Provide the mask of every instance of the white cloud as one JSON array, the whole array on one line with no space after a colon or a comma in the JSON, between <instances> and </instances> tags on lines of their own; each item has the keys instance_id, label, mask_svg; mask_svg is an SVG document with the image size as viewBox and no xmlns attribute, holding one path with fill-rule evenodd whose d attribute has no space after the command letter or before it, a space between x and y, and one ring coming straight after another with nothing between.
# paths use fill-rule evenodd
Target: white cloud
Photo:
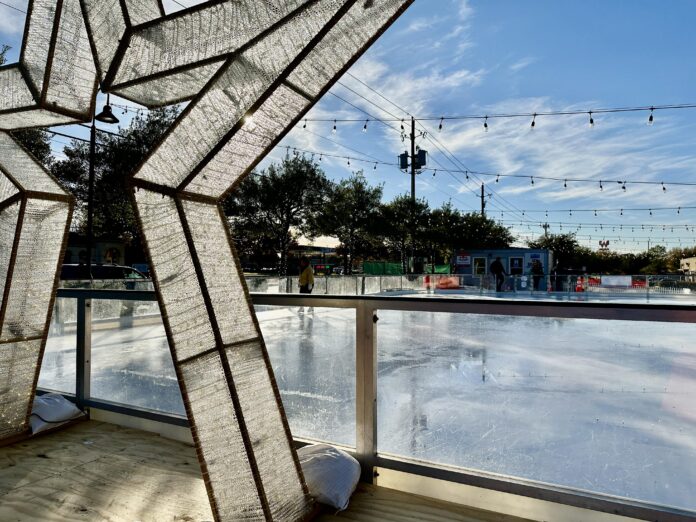
<instances>
[{"instance_id":1,"label":"white cloud","mask_svg":"<svg viewBox=\"0 0 696 522\"><path fill-rule=\"evenodd\" d=\"M531 65L537 61L537 59L533 57L524 57L516 62L509 66L510 71L514 72L518 72L526 68Z\"/></svg>"},{"instance_id":2,"label":"white cloud","mask_svg":"<svg viewBox=\"0 0 696 522\"><path fill-rule=\"evenodd\" d=\"M10 7L4 5L0 5L0 34L12 37L15 37L23 32L24 27L25 15L24 13ZM5 3L22 11L27 11L27 0L5 0ZM5 44L9 42L1 42Z\"/></svg>"},{"instance_id":3,"label":"white cloud","mask_svg":"<svg viewBox=\"0 0 696 522\"><path fill-rule=\"evenodd\" d=\"M459 7L458 8L458 15L460 19L466 21L470 20L474 16L474 12L473 8L469 4L469 0L458 0Z\"/></svg>"}]
</instances>

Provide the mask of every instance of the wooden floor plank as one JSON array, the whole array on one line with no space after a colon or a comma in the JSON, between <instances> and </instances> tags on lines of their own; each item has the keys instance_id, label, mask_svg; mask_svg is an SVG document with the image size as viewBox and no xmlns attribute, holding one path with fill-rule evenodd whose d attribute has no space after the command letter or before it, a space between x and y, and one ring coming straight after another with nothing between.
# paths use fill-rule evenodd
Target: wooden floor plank
<instances>
[{"instance_id":1,"label":"wooden floor plank","mask_svg":"<svg viewBox=\"0 0 696 522\"><path fill-rule=\"evenodd\" d=\"M109 424L91 421L84 422L57 433L0 448L0 522L44 522L104 521L113 522L204 522L213 520L194 448L156 435ZM348 510L337 514L328 513L319 517L318 522L511 522L520 520L372 486L361 485L352 500Z\"/></svg>"}]
</instances>

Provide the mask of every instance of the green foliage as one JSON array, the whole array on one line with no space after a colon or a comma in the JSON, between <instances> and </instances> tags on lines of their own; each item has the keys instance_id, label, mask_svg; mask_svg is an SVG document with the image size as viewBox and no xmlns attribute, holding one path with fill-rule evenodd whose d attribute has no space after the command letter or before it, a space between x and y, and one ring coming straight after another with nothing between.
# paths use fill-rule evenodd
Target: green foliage
<instances>
[{"instance_id":1,"label":"green foliage","mask_svg":"<svg viewBox=\"0 0 696 522\"><path fill-rule=\"evenodd\" d=\"M389 252L394 258L399 260L406 271L409 257L412 249L414 253L421 247L428 230L428 218L430 211L427 201L418 198L415 203L409 195L400 195L389 203L382 205L381 210L381 217L377 233L382 237Z\"/></svg>"},{"instance_id":2,"label":"green foliage","mask_svg":"<svg viewBox=\"0 0 696 522\"><path fill-rule=\"evenodd\" d=\"M320 213L327 204L330 184L324 173L315 162L300 156L296 157L286 157L280 165L271 164L267 170L257 174L253 173L246 178L225 204L225 212L231 219L234 236L240 250L244 252L252 251L269 243L280 255L278 267L281 274L287 273L288 264L288 250L298 235L313 237L316 233L316 225Z\"/></svg>"},{"instance_id":3,"label":"green foliage","mask_svg":"<svg viewBox=\"0 0 696 522\"><path fill-rule=\"evenodd\" d=\"M139 239L139 234L127 184L128 178L137 168L171 125L176 117L177 109L167 108L149 112L146 117L135 117L128 128L122 129L115 135L104 133L97 131L97 146L95 152L94 237L107 237L111 238L128 237ZM74 139L72 144L64 148L65 159L53 162L52 172L76 197L78 210L76 214L79 228L83 230L86 226L86 207L88 192L89 164L89 144Z\"/></svg>"},{"instance_id":4,"label":"green foliage","mask_svg":"<svg viewBox=\"0 0 696 522\"><path fill-rule=\"evenodd\" d=\"M330 184L328 188L328 203L320 209L314 228L318 233L337 237L341 244L339 251L342 257L345 273L350 274L352 270L352 265L349 261L369 255L377 249L379 242L377 236L378 231L379 209L383 189L382 184L371 188L362 171L352 174L348 179L342 180L336 184Z\"/></svg>"}]
</instances>

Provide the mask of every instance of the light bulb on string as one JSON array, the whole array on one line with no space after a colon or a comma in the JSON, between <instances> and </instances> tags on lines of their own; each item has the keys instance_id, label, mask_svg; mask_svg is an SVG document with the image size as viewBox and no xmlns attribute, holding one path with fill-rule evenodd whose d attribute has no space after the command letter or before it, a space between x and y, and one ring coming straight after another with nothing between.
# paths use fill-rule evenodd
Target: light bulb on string
<instances>
[{"instance_id":1,"label":"light bulb on string","mask_svg":"<svg viewBox=\"0 0 696 522\"><path fill-rule=\"evenodd\" d=\"M600 191L603 191L603 185L601 180L600 179L599 184Z\"/></svg>"},{"instance_id":2,"label":"light bulb on string","mask_svg":"<svg viewBox=\"0 0 696 522\"><path fill-rule=\"evenodd\" d=\"M589 126L590 128L594 128L595 123L594 122L593 115L592 117L592 113L590 110L589 115Z\"/></svg>"},{"instance_id":3,"label":"light bulb on string","mask_svg":"<svg viewBox=\"0 0 696 522\"><path fill-rule=\"evenodd\" d=\"M626 191L626 182L624 181L622 185L622 190L625 191Z\"/></svg>"},{"instance_id":4,"label":"light bulb on string","mask_svg":"<svg viewBox=\"0 0 696 522\"><path fill-rule=\"evenodd\" d=\"M307 118L306 120L305 118L304 123L302 128L305 129L307 128Z\"/></svg>"},{"instance_id":5,"label":"light bulb on string","mask_svg":"<svg viewBox=\"0 0 696 522\"><path fill-rule=\"evenodd\" d=\"M437 173L437 169L435 169L433 173L433 177L435 177Z\"/></svg>"},{"instance_id":6,"label":"light bulb on string","mask_svg":"<svg viewBox=\"0 0 696 522\"><path fill-rule=\"evenodd\" d=\"M334 122L332 130L332 134L336 134L337 132L337 123L335 119Z\"/></svg>"},{"instance_id":7,"label":"light bulb on string","mask_svg":"<svg viewBox=\"0 0 696 522\"><path fill-rule=\"evenodd\" d=\"M323 154L320 154L319 162L320 160L320 163L323 159Z\"/></svg>"},{"instance_id":8,"label":"light bulb on string","mask_svg":"<svg viewBox=\"0 0 696 522\"><path fill-rule=\"evenodd\" d=\"M374 170L376 171L377 169L377 162L375 162L373 169Z\"/></svg>"},{"instance_id":9,"label":"light bulb on string","mask_svg":"<svg viewBox=\"0 0 696 522\"><path fill-rule=\"evenodd\" d=\"M348 158L347 161L347 165L350 166L351 166L350 158Z\"/></svg>"},{"instance_id":10,"label":"light bulb on string","mask_svg":"<svg viewBox=\"0 0 696 522\"><path fill-rule=\"evenodd\" d=\"M531 184L532 185L534 185L534 180L533 176L530 176Z\"/></svg>"},{"instance_id":11,"label":"light bulb on string","mask_svg":"<svg viewBox=\"0 0 696 522\"><path fill-rule=\"evenodd\" d=\"M486 115L484 119L484 125L483 123L484 131L484 132L488 132L489 127L488 126L487 119L488 121L488 116Z\"/></svg>"},{"instance_id":12,"label":"light bulb on string","mask_svg":"<svg viewBox=\"0 0 696 522\"><path fill-rule=\"evenodd\" d=\"M535 127L535 123L536 113L533 114L533 119L530 126L533 130Z\"/></svg>"},{"instance_id":13,"label":"light bulb on string","mask_svg":"<svg viewBox=\"0 0 696 522\"><path fill-rule=\"evenodd\" d=\"M653 115L654 107L651 107L650 109L650 113L647 124L648 126L652 126L654 122L654 117Z\"/></svg>"},{"instance_id":14,"label":"light bulb on string","mask_svg":"<svg viewBox=\"0 0 696 522\"><path fill-rule=\"evenodd\" d=\"M438 129L438 132L440 132L444 129L443 128L444 117L441 117Z\"/></svg>"},{"instance_id":15,"label":"light bulb on string","mask_svg":"<svg viewBox=\"0 0 696 522\"><path fill-rule=\"evenodd\" d=\"M597 217L597 210L594 210L594 216Z\"/></svg>"},{"instance_id":16,"label":"light bulb on string","mask_svg":"<svg viewBox=\"0 0 696 522\"><path fill-rule=\"evenodd\" d=\"M649 209L649 215L652 216L653 215L652 210L653 209Z\"/></svg>"},{"instance_id":17,"label":"light bulb on string","mask_svg":"<svg viewBox=\"0 0 696 522\"><path fill-rule=\"evenodd\" d=\"M664 186L664 182L661 182L662 190L664 192L668 191L667 190L665 184Z\"/></svg>"},{"instance_id":18,"label":"light bulb on string","mask_svg":"<svg viewBox=\"0 0 696 522\"><path fill-rule=\"evenodd\" d=\"M402 132L402 134L405 130L404 123L404 119L402 119L401 122L400 128Z\"/></svg>"},{"instance_id":19,"label":"light bulb on string","mask_svg":"<svg viewBox=\"0 0 696 522\"><path fill-rule=\"evenodd\" d=\"M496 178L495 182L498 183L500 179L500 175L498 174Z\"/></svg>"},{"instance_id":20,"label":"light bulb on string","mask_svg":"<svg viewBox=\"0 0 696 522\"><path fill-rule=\"evenodd\" d=\"M681 207L678 207L677 210L677 214L680 214Z\"/></svg>"},{"instance_id":21,"label":"light bulb on string","mask_svg":"<svg viewBox=\"0 0 696 522\"><path fill-rule=\"evenodd\" d=\"M567 189L567 180L568 179L564 180L564 189Z\"/></svg>"},{"instance_id":22,"label":"light bulb on string","mask_svg":"<svg viewBox=\"0 0 696 522\"><path fill-rule=\"evenodd\" d=\"M369 120L370 119L366 120L364 125L363 128L363 133L367 133L368 128L368 124Z\"/></svg>"},{"instance_id":23,"label":"light bulb on string","mask_svg":"<svg viewBox=\"0 0 696 522\"><path fill-rule=\"evenodd\" d=\"M465 170L465 174L466 180L469 180L468 170Z\"/></svg>"},{"instance_id":24,"label":"light bulb on string","mask_svg":"<svg viewBox=\"0 0 696 522\"><path fill-rule=\"evenodd\" d=\"M623 209L620 209L620 215L623 216Z\"/></svg>"}]
</instances>

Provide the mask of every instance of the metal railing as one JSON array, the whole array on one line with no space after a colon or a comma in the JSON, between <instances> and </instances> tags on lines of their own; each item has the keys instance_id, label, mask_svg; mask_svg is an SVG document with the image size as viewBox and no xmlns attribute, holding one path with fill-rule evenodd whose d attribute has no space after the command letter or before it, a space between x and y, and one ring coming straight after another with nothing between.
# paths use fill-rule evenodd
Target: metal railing
<instances>
[{"instance_id":1,"label":"metal railing","mask_svg":"<svg viewBox=\"0 0 696 522\"><path fill-rule=\"evenodd\" d=\"M600 511L647 520L681 521L694 520L694 512L516 478L388 455L378 452L377 396L378 392L378 322L380 313L393 311L526 317L660 322L667 323L696 323L696 310L692 306L677 304L664 305L596 302L473 299L441 298L429 296L366 296L298 295L253 293L253 305L267 307L310 307L355 310L355 454L365 471L363 479L370 480L374 467L387 468L439 479ZM153 302L157 299L153 291L120 290L58 289L59 300L76 300L76 403L82 407L93 407L181 426L189 425L184 416L143 409L93 398L90 392L91 373L92 309L94 301Z\"/></svg>"},{"instance_id":2,"label":"metal railing","mask_svg":"<svg viewBox=\"0 0 696 522\"><path fill-rule=\"evenodd\" d=\"M627 296L658 296L662 295L696 297L696 285L689 276L669 275L599 275L590 273L578 275L541 274L537 275L506 275L502 280L500 291L507 294L549 294L557 298L586 295ZM474 275L468 274L410 274L406 275L383 275L315 276L314 295L373 295L403 292L438 293L455 293L484 295L497 293L496 277L491 274ZM246 280L251 292L258 293L299 293L298 276L247 276Z\"/></svg>"}]
</instances>

